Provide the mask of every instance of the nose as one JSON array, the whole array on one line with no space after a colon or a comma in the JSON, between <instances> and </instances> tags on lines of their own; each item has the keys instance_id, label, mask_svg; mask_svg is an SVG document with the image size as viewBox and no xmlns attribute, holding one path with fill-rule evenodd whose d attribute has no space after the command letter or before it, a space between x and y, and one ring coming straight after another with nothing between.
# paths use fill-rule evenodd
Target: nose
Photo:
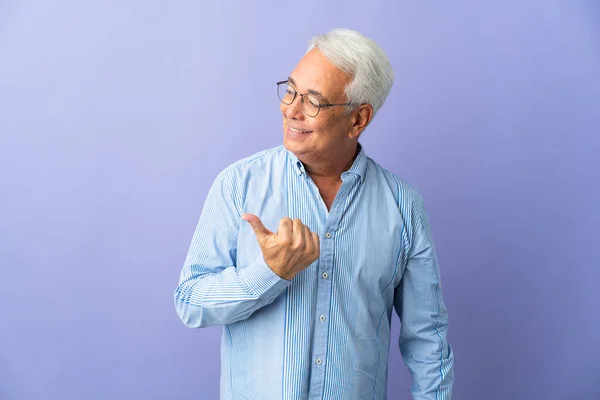
<instances>
[{"instance_id":1,"label":"nose","mask_svg":"<svg viewBox=\"0 0 600 400\"><path fill-rule=\"evenodd\" d=\"M285 105L285 111L284 111L286 116L291 119L302 119L304 115L301 109L301 96L297 95L293 102L289 105Z\"/></svg>"}]
</instances>

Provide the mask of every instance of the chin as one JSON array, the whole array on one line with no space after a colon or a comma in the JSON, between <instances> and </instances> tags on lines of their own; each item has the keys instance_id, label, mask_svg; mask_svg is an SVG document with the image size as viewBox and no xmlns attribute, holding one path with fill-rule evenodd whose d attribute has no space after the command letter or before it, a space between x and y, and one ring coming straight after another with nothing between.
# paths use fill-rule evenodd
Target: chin
<instances>
[{"instance_id":1,"label":"chin","mask_svg":"<svg viewBox=\"0 0 600 400\"><path fill-rule=\"evenodd\" d=\"M296 154L301 151L303 146L300 144L292 140L290 140L285 136L284 135L283 143L284 147L288 150Z\"/></svg>"},{"instance_id":2,"label":"chin","mask_svg":"<svg viewBox=\"0 0 600 400\"><path fill-rule=\"evenodd\" d=\"M314 152L315 148L315 143L316 135L315 137L316 132L312 131L307 134L297 134L290 130L289 125L284 124L283 134L283 143L284 147L293 153L298 156L313 152Z\"/></svg>"}]
</instances>

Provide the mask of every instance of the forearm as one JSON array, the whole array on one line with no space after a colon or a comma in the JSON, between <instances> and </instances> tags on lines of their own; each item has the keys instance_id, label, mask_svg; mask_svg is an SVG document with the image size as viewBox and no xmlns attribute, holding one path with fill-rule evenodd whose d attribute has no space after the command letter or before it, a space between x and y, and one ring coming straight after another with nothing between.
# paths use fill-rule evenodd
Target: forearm
<instances>
[{"instance_id":1,"label":"forearm","mask_svg":"<svg viewBox=\"0 0 600 400\"><path fill-rule=\"evenodd\" d=\"M454 377L453 370L453 354L447 339L448 329L448 313L443 299L435 257L425 257L412 259L406 272L402 284L397 293L397 304L401 317L401 324L399 345L404 360L411 373L413 380L412 395L415 400L431 400L450 399Z\"/></svg>"},{"instance_id":2,"label":"forearm","mask_svg":"<svg viewBox=\"0 0 600 400\"><path fill-rule=\"evenodd\" d=\"M437 400L442 399L447 400L451 399L454 376L453 370L454 358L452 350L447 340L447 314L443 312L432 316L428 321L422 320L420 322L404 323L401 329L400 347L403 358L413 378L412 395L414 400Z\"/></svg>"},{"instance_id":3,"label":"forearm","mask_svg":"<svg viewBox=\"0 0 600 400\"><path fill-rule=\"evenodd\" d=\"M419 197L415 204L414 219L411 220L411 251L401 281L396 290L395 297L395 306L401 319L400 342L400 349L404 360L411 373L413 379L412 394L414 400L447 400L451 398L454 375L453 370L454 356L447 339L448 327L448 313L443 298L441 286L441 279L437 257L434 248L426 214L423 208L422 201Z\"/></svg>"},{"instance_id":4,"label":"forearm","mask_svg":"<svg viewBox=\"0 0 600 400\"><path fill-rule=\"evenodd\" d=\"M231 266L224 268L204 268L200 266L191 266L184 268L179 285L174 295L175 307L180 318L185 325L195 328L233 323L247 318L258 309L271 303L289 285L289 281L280 278L265 264L263 259L260 257L251 264L241 269Z\"/></svg>"}]
</instances>

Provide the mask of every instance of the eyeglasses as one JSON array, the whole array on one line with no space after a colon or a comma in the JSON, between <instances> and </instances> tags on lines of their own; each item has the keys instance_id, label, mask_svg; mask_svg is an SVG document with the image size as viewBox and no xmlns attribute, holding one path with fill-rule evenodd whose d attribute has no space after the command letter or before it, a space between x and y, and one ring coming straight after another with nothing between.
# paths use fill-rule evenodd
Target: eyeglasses
<instances>
[{"instance_id":1,"label":"eyeglasses","mask_svg":"<svg viewBox=\"0 0 600 400\"><path fill-rule=\"evenodd\" d=\"M304 114L310 117L316 117L319 113L321 108L325 107L342 106L347 106L351 103L329 104L331 103L322 104L317 97L311 94L304 94L298 93L294 87L290 84L288 80L277 82L278 90L278 96L282 103L288 105L292 104L297 96L300 95L301 99L301 109Z\"/></svg>"}]
</instances>

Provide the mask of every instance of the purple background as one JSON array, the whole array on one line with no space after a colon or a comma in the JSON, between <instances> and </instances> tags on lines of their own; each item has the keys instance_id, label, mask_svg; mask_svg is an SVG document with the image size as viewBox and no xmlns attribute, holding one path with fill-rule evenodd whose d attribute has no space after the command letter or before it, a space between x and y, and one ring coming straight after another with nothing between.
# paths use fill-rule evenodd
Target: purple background
<instances>
[{"instance_id":1,"label":"purple background","mask_svg":"<svg viewBox=\"0 0 600 400\"><path fill-rule=\"evenodd\" d=\"M600 399L600 297L595 289L600 278L599 212L600 196L600 2L567 0L453 1L268 2L44 1L2 0L0 10L0 399L218 399L220 328L193 330L184 327L175 315L172 294L209 185L221 169L240 158L281 143L282 131L274 81L285 78L301 57L310 36L337 27L352 27L377 40L389 55L397 79L389 99L361 139L367 154L420 189L426 201L441 262L445 299L450 312L450 340L456 354L456 400ZM389 398L409 399L410 379L394 342L389 373Z\"/></svg>"}]
</instances>

